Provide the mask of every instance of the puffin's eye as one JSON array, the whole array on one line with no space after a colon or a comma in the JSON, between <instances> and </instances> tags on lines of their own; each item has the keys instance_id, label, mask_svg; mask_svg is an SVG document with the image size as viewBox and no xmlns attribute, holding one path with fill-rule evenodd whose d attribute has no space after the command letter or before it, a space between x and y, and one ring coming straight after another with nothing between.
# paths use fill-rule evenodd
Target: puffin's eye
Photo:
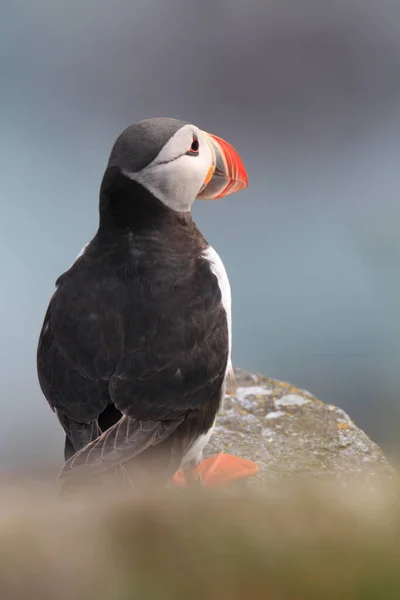
<instances>
[{"instance_id":1,"label":"puffin's eye","mask_svg":"<svg viewBox=\"0 0 400 600\"><path fill-rule=\"evenodd\" d=\"M196 136L194 134L193 136L193 140L189 151L185 154L192 156L197 156L199 153L199 142Z\"/></svg>"}]
</instances>

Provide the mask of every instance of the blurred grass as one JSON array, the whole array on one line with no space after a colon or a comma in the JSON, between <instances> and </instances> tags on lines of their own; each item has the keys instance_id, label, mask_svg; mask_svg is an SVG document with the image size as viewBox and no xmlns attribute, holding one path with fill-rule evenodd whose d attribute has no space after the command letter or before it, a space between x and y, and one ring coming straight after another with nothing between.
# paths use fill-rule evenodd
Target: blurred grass
<instances>
[{"instance_id":1,"label":"blurred grass","mask_svg":"<svg viewBox=\"0 0 400 600\"><path fill-rule=\"evenodd\" d=\"M178 491L149 494L138 497L88 493L61 501L56 500L52 487L13 486L3 487L0 498L0 600L65 600L137 600L207 599L211 600L266 599L277 600L328 599L387 600L400 599L400 490L393 485L375 491L359 485L345 489L329 483L286 481L250 491L234 489L211 493Z\"/></svg>"}]
</instances>

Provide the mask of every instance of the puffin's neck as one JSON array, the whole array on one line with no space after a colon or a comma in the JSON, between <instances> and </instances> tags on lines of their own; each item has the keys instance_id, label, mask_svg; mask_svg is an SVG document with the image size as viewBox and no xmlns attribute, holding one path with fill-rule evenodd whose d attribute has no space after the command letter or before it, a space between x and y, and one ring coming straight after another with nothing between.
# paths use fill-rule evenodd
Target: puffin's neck
<instances>
[{"instance_id":1,"label":"puffin's neck","mask_svg":"<svg viewBox=\"0 0 400 600\"><path fill-rule=\"evenodd\" d=\"M190 213L179 213L170 209L157 199L142 185L126 177L115 167L106 169L101 186L99 210L100 216L99 233L115 235L131 232L139 234L145 234L154 231L168 230L171 226L188 225L193 223Z\"/></svg>"}]
</instances>

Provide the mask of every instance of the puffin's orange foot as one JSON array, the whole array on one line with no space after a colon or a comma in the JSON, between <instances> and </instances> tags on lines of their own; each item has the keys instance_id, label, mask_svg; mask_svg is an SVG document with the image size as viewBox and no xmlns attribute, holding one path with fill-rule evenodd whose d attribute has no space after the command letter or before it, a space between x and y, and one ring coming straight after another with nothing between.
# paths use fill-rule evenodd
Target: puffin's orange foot
<instances>
[{"instance_id":1,"label":"puffin's orange foot","mask_svg":"<svg viewBox=\"0 0 400 600\"><path fill-rule=\"evenodd\" d=\"M259 471L259 467L255 462L230 454L221 453L215 456L205 459L196 467L192 470L199 474L203 487L210 488L222 487L227 485L232 482L255 475ZM182 469L173 475L172 482L178 487L187 487L187 481L185 472Z\"/></svg>"}]
</instances>

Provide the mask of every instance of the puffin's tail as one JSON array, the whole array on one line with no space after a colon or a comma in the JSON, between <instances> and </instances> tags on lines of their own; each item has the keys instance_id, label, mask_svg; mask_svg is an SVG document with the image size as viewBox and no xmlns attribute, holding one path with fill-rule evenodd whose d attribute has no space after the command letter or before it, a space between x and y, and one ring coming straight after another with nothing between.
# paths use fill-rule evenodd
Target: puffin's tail
<instances>
[{"instance_id":1,"label":"puffin's tail","mask_svg":"<svg viewBox=\"0 0 400 600\"><path fill-rule=\"evenodd\" d=\"M168 421L139 421L123 416L120 420L94 440L75 453L65 464L59 476L64 489L80 481L86 480L91 477L113 469L119 476L123 475L125 479L131 480L122 464L141 454L146 450L163 442L170 436L181 423L183 419Z\"/></svg>"}]
</instances>

